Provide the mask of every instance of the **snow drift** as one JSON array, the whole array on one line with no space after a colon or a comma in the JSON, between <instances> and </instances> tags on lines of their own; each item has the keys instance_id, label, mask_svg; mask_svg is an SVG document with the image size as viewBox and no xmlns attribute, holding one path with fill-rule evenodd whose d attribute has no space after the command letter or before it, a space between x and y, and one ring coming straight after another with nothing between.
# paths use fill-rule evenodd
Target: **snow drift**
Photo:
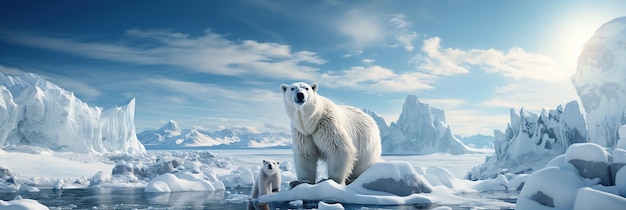
<instances>
[{"instance_id":1,"label":"snow drift","mask_svg":"<svg viewBox=\"0 0 626 210\"><path fill-rule=\"evenodd\" d=\"M446 123L445 111L431 106L429 104L421 103L415 95L408 95L403 106L402 111L397 122L392 122L390 126L387 126L383 118L368 110L363 110L375 119L380 130L383 154L428 154L440 152L444 153L459 154L467 153L468 149L462 142L453 135L450 128Z\"/></svg>"},{"instance_id":2,"label":"snow drift","mask_svg":"<svg viewBox=\"0 0 626 210\"><path fill-rule=\"evenodd\" d=\"M473 180L490 178L494 178L499 174L512 173L516 174L523 173L528 173L543 168L548 161L555 157L564 153L570 145L589 141L585 122L576 101L567 103L564 109L560 104L556 109L550 111L542 110L540 115L528 112L522 108L518 115L513 108L509 111L511 119L504 133L499 130L494 130L495 156L488 156L484 164L476 167L467 174L466 178Z\"/></svg>"},{"instance_id":3,"label":"snow drift","mask_svg":"<svg viewBox=\"0 0 626 210\"><path fill-rule=\"evenodd\" d=\"M626 82L626 58L626 48L623 46L626 41L626 17L621 17L604 24L597 30L592 38L586 43L582 52L578 59L577 67L577 71L571 78L572 82L575 87L585 109L587 123L589 127L590 140L603 146L614 147L617 141L617 128L621 125L626 124Z\"/></svg>"},{"instance_id":4,"label":"snow drift","mask_svg":"<svg viewBox=\"0 0 626 210\"><path fill-rule=\"evenodd\" d=\"M135 133L134 119L135 99L131 99L118 106L103 111L101 107L92 107L74 96L72 92L67 91L35 74L27 73L17 76L11 76L0 73L0 122L0 147L23 145L38 146L58 151L67 151L83 153L94 152L117 152L140 153L145 152L145 148L138 140Z\"/></svg>"}]
</instances>

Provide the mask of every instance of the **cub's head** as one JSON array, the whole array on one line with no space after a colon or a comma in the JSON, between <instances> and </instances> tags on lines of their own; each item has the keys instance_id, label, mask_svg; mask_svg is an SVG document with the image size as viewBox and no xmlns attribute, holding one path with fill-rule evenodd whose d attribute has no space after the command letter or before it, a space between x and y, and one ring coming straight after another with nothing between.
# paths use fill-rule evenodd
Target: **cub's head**
<instances>
[{"instance_id":1,"label":"cub's head","mask_svg":"<svg viewBox=\"0 0 626 210\"><path fill-rule=\"evenodd\" d=\"M306 83L301 82L297 82L290 85L282 84L281 89L284 95L284 101L286 106L296 105L301 106L309 102L314 100L318 87L318 83L314 83L310 85Z\"/></svg>"},{"instance_id":2,"label":"cub's head","mask_svg":"<svg viewBox=\"0 0 626 210\"><path fill-rule=\"evenodd\" d=\"M271 175L277 173L279 170L279 162L272 160L263 160L263 165L262 172L268 175Z\"/></svg>"}]
</instances>

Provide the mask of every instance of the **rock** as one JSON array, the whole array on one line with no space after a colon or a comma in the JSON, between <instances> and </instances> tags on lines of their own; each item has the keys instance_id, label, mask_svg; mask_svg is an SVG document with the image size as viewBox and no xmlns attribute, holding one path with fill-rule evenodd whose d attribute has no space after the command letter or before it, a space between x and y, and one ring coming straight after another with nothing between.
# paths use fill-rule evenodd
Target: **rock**
<instances>
[{"instance_id":1,"label":"rock","mask_svg":"<svg viewBox=\"0 0 626 210\"><path fill-rule=\"evenodd\" d=\"M536 192L538 193L533 194L530 198L535 201L545 206L550 207L555 207L554 204L554 199L551 197L545 194L541 191Z\"/></svg>"},{"instance_id":2,"label":"rock","mask_svg":"<svg viewBox=\"0 0 626 210\"><path fill-rule=\"evenodd\" d=\"M590 179L600 178L602 185L607 186L612 185L611 175L611 171L608 163L602 162L597 162L582 160L575 159L568 162L575 166L578 171L582 177Z\"/></svg>"},{"instance_id":3,"label":"rock","mask_svg":"<svg viewBox=\"0 0 626 210\"><path fill-rule=\"evenodd\" d=\"M381 162L373 165L351 184L348 186L360 186L366 189L394 194L400 196L405 196L417 193L431 193L432 189L428 183L424 181L425 179L415 171L411 165L406 162ZM387 173L379 173L383 171ZM367 179L360 177L367 177Z\"/></svg>"}]
</instances>

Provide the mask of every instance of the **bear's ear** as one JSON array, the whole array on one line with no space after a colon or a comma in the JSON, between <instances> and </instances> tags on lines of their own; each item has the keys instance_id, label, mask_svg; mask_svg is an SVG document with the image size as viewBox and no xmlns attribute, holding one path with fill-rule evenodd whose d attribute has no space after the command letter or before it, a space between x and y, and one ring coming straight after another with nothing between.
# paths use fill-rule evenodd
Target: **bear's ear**
<instances>
[{"instance_id":1,"label":"bear's ear","mask_svg":"<svg viewBox=\"0 0 626 210\"><path fill-rule=\"evenodd\" d=\"M288 85L284 84L283 84L280 86L283 93L285 93L287 91L288 87Z\"/></svg>"},{"instance_id":2,"label":"bear's ear","mask_svg":"<svg viewBox=\"0 0 626 210\"><path fill-rule=\"evenodd\" d=\"M281 164L279 163L281 162L276 162L277 165Z\"/></svg>"},{"instance_id":3,"label":"bear's ear","mask_svg":"<svg viewBox=\"0 0 626 210\"><path fill-rule=\"evenodd\" d=\"M311 86L314 92L317 92L319 85L317 83L313 83L312 85L311 83Z\"/></svg>"},{"instance_id":4,"label":"bear's ear","mask_svg":"<svg viewBox=\"0 0 626 210\"><path fill-rule=\"evenodd\" d=\"M266 163L266 160L261 161L264 163Z\"/></svg>"}]
</instances>

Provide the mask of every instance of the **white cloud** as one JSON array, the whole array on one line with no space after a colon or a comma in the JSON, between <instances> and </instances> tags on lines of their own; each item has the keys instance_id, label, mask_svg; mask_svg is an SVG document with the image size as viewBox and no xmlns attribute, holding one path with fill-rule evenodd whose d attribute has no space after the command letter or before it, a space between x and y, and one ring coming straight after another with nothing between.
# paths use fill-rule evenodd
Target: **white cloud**
<instances>
[{"instance_id":1,"label":"white cloud","mask_svg":"<svg viewBox=\"0 0 626 210\"><path fill-rule=\"evenodd\" d=\"M449 48L442 49L441 44L441 40L438 36L424 40L422 51L426 54L419 54L412 61L419 63L419 68L432 74L445 76L469 73L470 66L475 66L487 72L497 73L501 73L506 77L517 79L529 78L536 80L552 81L561 80L568 80L569 76L566 70L553 59L547 55L529 53L518 47L513 48L505 52L493 49L482 50L478 49L465 50Z\"/></svg>"},{"instance_id":2,"label":"white cloud","mask_svg":"<svg viewBox=\"0 0 626 210\"><path fill-rule=\"evenodd\" d=\"M430 84L435 78L432 76L417 72L399 73L401 74L396 73L390 69L375 65L366 67L360 66L355 66L350 69L325 73L320 76L322 83L336 88L347 87L357 90L373 93L398 92L412 92L418 90L432 89L433 88Z\"/></svg>"},{"instance_id":3,"label":"white cloud","mask_svg":"<svg viewBox=\"0 0 626 210\"><path fill-rule=\"evenodd\" d=\"M19 75L24 73L25 72L21 70L16 68L8 67L1 65L0 66L0 72L6 75L14 76Z\"/></svg>"},{"instance_id":4,"label":"white cloud","mask_svg":"<svg viewBox=\"0 0 626 210\"><path fill-rule=\"evenodd\" d=\"M416 32L409 30L412 24L407 18L404 14L393 14L389 21L389 22L396 30L392 32L395 39L402 44L406 51L411 52L414 48L413 41L419 37Z\"/></svg>"},{"instance_id":5,"label":"white cloud","mask_svg":"<svg viewBox=\"0 0 626 210\"><path fill-rule=\"evenodd\" d=\"M374 63L376 61L373 59L362 59L362 62L367 65L370 65Z\"/></svg>"},{"instance_id":6,"label":"white cloud","mask_svg":"<svg viewBox=\"0 0 626 210\"><path fill-rule=\"evenodd\" d=\"M347 53L341 56L345 58L358 56L362 54L363 52L363 50L352 50Z\"/></svg>"},{"instance_id":7,"label":"white cloud","mask_svg":"<svg viewBox=\"0 0 626 210\"><path fill-rule=\"evenodd\" d=\"M543 107L547 110L556 108L560 104L564 105L573 100L578 100L578 97L574 88L569 81L553 81L549 82L525 79L525 80L516 81L515 84L512 84L501 87L496 87L496 91L492 97L482 102L482 105L489 107L514 108L517 109L523 107L527 110L537 113L539 113Z\"/></svg>"},{"instance_id":8,"label":"white cloud","mask_svg":"<svg viewBox=\"0 0 626 210\"><path fill-rule=\"evenodd\" d=\"M350 38L351 43L354 47L359 48L363 48L367 46L377 42L383 39L385 35L383 27L381 23L375 15L358 9L354 9L349 11L342 17L338 21L336 27L339 32L344 35Z\"/></svg>"},{"instance_id":9,"label":"white cloud","mask_svg":"<svg viewBox=\"0 0 626 210\"><path fill-rule=\"evenodd\" d=\"M149 45L134 44L127 41L83 41L78 39L37 36L17 33L4 33L6 39L19 44L62 52L91 58L139 64L156 64L177 66L200 72L222 75L240 76L249 75L278 77L282 79L299 79L310 78L318 69L312 66L322 64L326 61L318 57L316 53L305 51L292 51L290 46L276 43L264 43L251 40L231 41L208 30L201 36L193 37L187 34L169 31L158 30L146 31L133 29L126 32L127 37L135 41L150 41Z\"/></svg>"}]
</instances>

